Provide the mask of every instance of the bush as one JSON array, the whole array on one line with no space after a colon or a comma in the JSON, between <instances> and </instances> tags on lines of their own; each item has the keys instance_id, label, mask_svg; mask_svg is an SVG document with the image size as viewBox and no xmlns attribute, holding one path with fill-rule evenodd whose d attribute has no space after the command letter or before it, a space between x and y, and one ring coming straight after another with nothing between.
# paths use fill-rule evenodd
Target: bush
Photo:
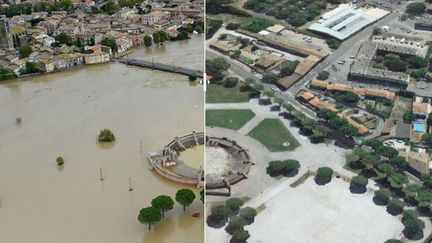
<instances>
[{"instance_id":1,"label":"bush","mask_svg":"<svg viewBox=\"0 0 432 243\"><path fill-rule=\"evenodd\" d=\"M64 165L64 160L60 155L56 160L58 166L60 166Z\"/></svg>"},{"instance_id":2,"label":"bush","mask_svg":"<svg viewBox=\"0 0 432 243\"><path fill-rule=\"evenodd\" d=\"M111 142L115 141L115 137L113 133L108 129L104 129L102 130L101 130L98 136L98 141L101 143L107 142Z\"/></svg>"},{"instance_id":3,"label":"bush","mask_svg":"<svg viewBox=\"0 0 432 243\"><path fill-rule=\"evenodd\" d=\"M287 160L285 161L271 161L266 169L268 174L273 177L282 175L286 176L290 174L290 173L299 169L300 167L300 163L296 160Z\"/></svg>"}]
</instances>

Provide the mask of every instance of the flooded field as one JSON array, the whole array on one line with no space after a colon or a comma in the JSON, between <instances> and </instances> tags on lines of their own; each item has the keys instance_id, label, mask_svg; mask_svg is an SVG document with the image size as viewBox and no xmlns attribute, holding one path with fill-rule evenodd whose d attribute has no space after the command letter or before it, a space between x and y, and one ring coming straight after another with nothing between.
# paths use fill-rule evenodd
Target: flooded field
<instances>
[{"instance_id":1,"label":"flooded field","mask_svg":"<svg viewBox=\"0 0 432 243\"><path fill-rule=\"evenodd\" d=\"M203 242L203 218L191 218L191 212L203 208L196 188L196 200L185 215L181 206L177 204L151 232L137 221L138 212L141 208L149 206L152 198L161 194L175 196L175 192L183 187L166 180L149 170L145 152L157 150L177 136L196 131L203 131L203 94L201 86L189 83L186 76L178 75L117 64L102 64L54 74L46 75L0 84L0 242L67 243L87 242L92 243L148 243ZM178 48L179 43L168 43L159 55L166 55L168 60L182 58L183 63L195 64L197 69L203 63L202 38L194 38L191 44ZM102 128L109 128L116 137L115 143L109 146L102 146L96 143L96 135ZM56 159L60 155L66 161L63 169L57 168ZM132 55L147 55L144 47ZM133 191L129 192L129 178L131 178ZM16 123L17 116L22 119L21 125ZM100 181L100 169L105 180ZM195 57L186 58L191 51ZM152 53L160 53L154 47ZM140 146L141 139L143 145L142 152Z\"/></svg>"},{"instance_id":2,"label":"flooded field","mask_svg":"<svg viewBox=\"0 0 432 243\"><path fill-rule=\"evenodd\" d=\"M189 148L186 150L181 152L179 156L180 161L181 160L191 167L199 169L200 167L203 168L204 166L204 150L205 146L203 145L196 145L196 146Z\"/></svg>"}]
</instances>

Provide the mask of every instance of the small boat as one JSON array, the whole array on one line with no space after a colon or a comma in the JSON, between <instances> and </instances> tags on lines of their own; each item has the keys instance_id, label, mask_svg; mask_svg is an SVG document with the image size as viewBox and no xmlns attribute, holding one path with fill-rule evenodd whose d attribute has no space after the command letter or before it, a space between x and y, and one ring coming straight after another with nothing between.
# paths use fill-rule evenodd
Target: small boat
<instances>
[{"instance_id":1,"label":"small boat","mask_svg":"<svg viewBox=\"0 0 432 243\"><path fill-rule=\"evenodd\" d=\"M198 210L196 211L192 214L192 217L200 217L201 212Z\"/></svg>"}]
</instances>

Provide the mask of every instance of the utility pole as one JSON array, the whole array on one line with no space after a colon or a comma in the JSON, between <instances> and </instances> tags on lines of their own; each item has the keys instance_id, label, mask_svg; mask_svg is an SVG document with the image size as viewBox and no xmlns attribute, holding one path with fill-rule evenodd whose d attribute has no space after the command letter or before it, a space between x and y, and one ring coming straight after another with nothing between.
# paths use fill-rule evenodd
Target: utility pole
<instances>
[{"instance_id":1,"label":"utility pole","mask_svg":"<svg viewBox=\"0 0 432 243\"><path fill-rule=\"evenodd\" d=\"M102 172L102 170L100 167L100 180L103 181L104 180Z\"/></svg>"},{"instance_id":2,"label":"utility pole","mask_svg":"<svg viewBox=\"0 0 432 243\"><path fill-rule=\"evenodd\" d=\"M133 191L131 180L130 176L128 179L129 179L129 190L130 192Z\"/></svg>"},{"instance_id":3,"label":"utility pole","mask_svg":"<svg viewBox=\"0 0 432 243\"><path fill-rule=\"evenodd\" d=\"M143 143L141 139L140 141L140 151L142 154L143 150Z\"/></svg>"}]
</instances>

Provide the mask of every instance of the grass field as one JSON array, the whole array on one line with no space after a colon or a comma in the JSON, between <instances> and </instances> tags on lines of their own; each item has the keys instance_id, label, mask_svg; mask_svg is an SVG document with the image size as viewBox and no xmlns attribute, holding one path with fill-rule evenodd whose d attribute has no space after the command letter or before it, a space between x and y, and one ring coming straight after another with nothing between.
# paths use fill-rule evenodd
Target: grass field
<instances>
[{"instance_id":1,"label":"grass field","mask_svg":"<svg viewBox=\"0 0 432 243\"><path fill-rule=\"evenodd\" d=\"M251 91L247 91L240 82L236 85L236 86L231 88L227 88L222 85L215 85L215 84L207 86L206 99L206 103L237 103L248 102L250 98L248 97L251 93Z\"/></svg>"},{"instance_id":2,"label":"grass field","mask_svg":"<svg viewBox=\"0 0 432 243\"><path fill-rule=\"evenodd\" d=\"M248 109L244 109L242 110L206 110L206 126L213 126L231 129L233 130L237 130L239 129L255 116L254 112Z\"/></svg>"},{"instance_id":3,"label":"grass field","mask_svg":"<svg viewBox=\"0 0 432 243\"><path fill-rule=\"evenodd\" d=\"M275 119L267 118L257 125L248 135L257 140L261 143L271 152L292 151L301 144L296 140L279 119ZM289 144L285 144L287 141Z\"/></svg>"}]
</instances>

